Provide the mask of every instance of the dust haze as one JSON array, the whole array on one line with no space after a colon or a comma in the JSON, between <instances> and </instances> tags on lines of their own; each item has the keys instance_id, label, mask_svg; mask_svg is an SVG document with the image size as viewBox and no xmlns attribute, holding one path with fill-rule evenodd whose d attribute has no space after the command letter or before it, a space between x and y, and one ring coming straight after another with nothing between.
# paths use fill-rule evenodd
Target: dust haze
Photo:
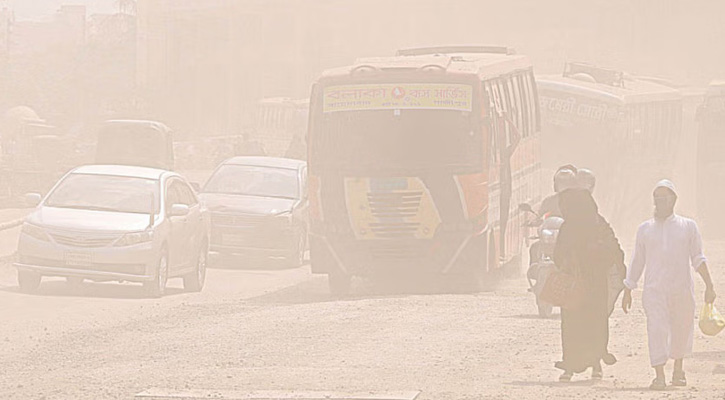
<instances>
[{"instance_id":1,"label":"dust haze","mask_svg":"<svg viewBox=\"0 0 725 400\"><path fill-rule=\"evenodd\" d=\"M717 335L725 324L716 309L725 280L725 185L725 2L672 0L608 1L339 0L0 0L0 317L0 399L406 399L675 398L722 399L725 394L725 345Z\"/></svg>"}]
</instances>

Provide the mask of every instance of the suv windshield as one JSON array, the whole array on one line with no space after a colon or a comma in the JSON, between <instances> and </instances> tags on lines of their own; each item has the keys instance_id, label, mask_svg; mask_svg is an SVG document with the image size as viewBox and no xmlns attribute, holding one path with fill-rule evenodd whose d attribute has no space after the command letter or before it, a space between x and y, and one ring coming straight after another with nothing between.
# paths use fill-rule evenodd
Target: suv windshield
<instances>
[{"instance_id":1,"label":"suv windshield","mask_svg":"<svg viewBox=\"0 0 725 400\"><path fill-rule=\"evenodd\" d=\"M150 179L106 175L84 174L71 174L62 181L57 188L53 191L45 202L46 207L71 208L128 213L140 213L149 214L157 211L159 186L158 181Z\"/></svg>"},{"instance_id":2,"label":"suv windshield","mask_svg":"<svg viewBox=\"0 0 725 400\"><path fill-rule=\"evenodd\" d=\"M298 173L295 169L238 165L224 165L219 168L208 181L203 192L212 193L266 197L297 199L299 195Z\"/></svg>"}]
</instances>

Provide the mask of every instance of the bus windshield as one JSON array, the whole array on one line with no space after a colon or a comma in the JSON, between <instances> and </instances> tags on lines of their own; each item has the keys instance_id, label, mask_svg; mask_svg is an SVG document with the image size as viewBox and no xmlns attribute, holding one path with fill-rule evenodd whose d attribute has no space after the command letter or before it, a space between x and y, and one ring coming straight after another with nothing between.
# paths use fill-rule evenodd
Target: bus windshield
<instances>
[{"instance_id":1,"label":"bus windshield","mask_svg":"<svg viewBox=\"0 0 725 400\"><path fill-rule=\"evenodd\" d=\"M434 169L453 171L468 171L482 166L483 151L482 134L475 124L475 120L470 112L454 110L442 110L405 109L401 110L375 110L345 111L322 114L311 135L311 168L338 169L346 171L376 171L385 172Z\"/></svg>"}]
</instances>

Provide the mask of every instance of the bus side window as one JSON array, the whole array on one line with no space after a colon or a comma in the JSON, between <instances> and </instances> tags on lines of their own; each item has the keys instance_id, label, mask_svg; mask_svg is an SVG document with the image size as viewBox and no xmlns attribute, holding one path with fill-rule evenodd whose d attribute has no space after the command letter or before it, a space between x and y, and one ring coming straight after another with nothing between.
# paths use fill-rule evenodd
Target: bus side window
<instances>
[{"instance_id":1,"label":"bus side window","mask_svg":"<svg viewBox=\"0 0 725 400\"><path fill-rule=\"evenodd\" d=\"M516 109L517 123L517 128L523 137L527 137L527 130L525 127L525 108L523 104L524 100L523 93L519 84L519 75L512 75L510 82L511 82L510 87L511 86L515 109Z\"/></svg>"},{"instance_id":2,"label":"bus side window","mask_svg":"<svg viewBox=\"0 0 725 400\"><path fill-rule=\"evenodd\" d=\"M498 135L499 125L498 127L499 116L501 112L500 101L496 90L496 86L490 81L484 82L484 88L487 94L487 98L489 103L488 119L489 129L489 148L490 160L489 165L494 165L498 164Z\"/></svg>"},{"instance_id":3,"label":"bus side window","mask_svg":"<svg viewBox=\"0 0 725 400\"><path fill-rule=\"evenodd\" d=\"M514 85L521 110L520 113L522 120L522 125L520 129L522 133L522 137L527 137L532 134L531 123L529 97L523 79L523 75L519 74L514 77Z\"/></svg>"},{"instance_id":4,"label":"bus side window","mask_svg":"<svg viewBox=\"0 0 725 400\"><path fill-rule=\"evenodd\" d=\"M528 95L531 113L532 125L532 133L539 132L541 128L541 121L538 98L537 97L537 89L532 70L528 70L525 76L524 80Z\"/></svg>"},{"instance_id":5,"label":"bus side window","mask_svg":"<svg viewBox=\"0 0 725 400\"><path fill-rule=\"evenodd\" d=\"M508 94L507 96L506 84L503 79L497 79L494 84L494 93L497 94L497 99L500 106L496 109L501 111L497 117L500 117L496 125L502 129L503 129L503 136L504 142L499 144L499 146L508 146L510 143L510 130L511 128L506 120L506 118L514 119L510 112L511 109Z\"/></svg>"}]
</instances>

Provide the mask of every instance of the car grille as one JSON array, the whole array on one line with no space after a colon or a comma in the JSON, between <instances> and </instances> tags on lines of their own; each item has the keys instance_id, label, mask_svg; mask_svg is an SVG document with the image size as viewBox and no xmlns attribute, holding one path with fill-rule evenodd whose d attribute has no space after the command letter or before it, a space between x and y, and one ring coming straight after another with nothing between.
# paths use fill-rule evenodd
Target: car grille
<instances>
[{"instance_id":1,"label":"car grille","mask_svg":"<svg viewBox=\"0 0 725 400\"><path fill-rule=\"evenodd\" d=\"M107 247L120 238L120 235L115 234L113 235L95 235L91 236L87 234L50 232L50 235L56 243L67 246L87 248Z\"/></svg>"},{"instance_id":2,"label":"car grille","mask_svg":"<svg viewBox=\"0 0 725 400\"><path fill-rule=\"evenodd\" d=\"M265 216L242 214L214 214L212 217L212 228L211 241L213 245L218 245L227 247L264 248L286 246L292 236L293 231L282 219L271 216Z\"/></svg>"},{"instance_id":3,"label":"car grille","mask_svg":"<svg viewBox=\"0 0 725 400\"><path fill-rule=\"evenodd\" d=\"M216 226L226 226L230 227L254 229L269 223L272 218L268 216L237 214L222 214L216 213L212 215L212 224Z\"/></svg>"},{"instance_id":4,"label":"car grille","mask_svg":"<svg viewBox=\"0 0 725 400\"><path fill-rule=\"evenodd\" d=\"M413 237L420 227L420 222L408 222L408 220L413 219L417 216L420 206L423 193L419 191L399 191L382 193L374 192L369 192L367 195L371 213L378 221L369 225L371 231L379 238L409 238Z\"/></svg>"}]
</instances>

